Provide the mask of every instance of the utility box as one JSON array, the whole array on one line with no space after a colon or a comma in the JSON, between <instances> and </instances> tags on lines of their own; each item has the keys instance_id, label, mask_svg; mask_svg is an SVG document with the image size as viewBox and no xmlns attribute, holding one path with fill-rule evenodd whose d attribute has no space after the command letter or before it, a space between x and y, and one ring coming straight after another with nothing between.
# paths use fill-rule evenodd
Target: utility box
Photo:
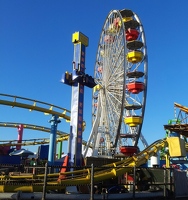
<instances>
[{"instance_id":1,"label":"utility box","mask_svg":"<svg viewBox=\"0 0 188 200\"><path fill-rule=\"evenodd\" d=\"M184 157L186 156L185 141L182 139L178 137L170 137L168 138L167 139L168 144L169 148L169 151L170 157Z\"/></svg>"}]
</instances>

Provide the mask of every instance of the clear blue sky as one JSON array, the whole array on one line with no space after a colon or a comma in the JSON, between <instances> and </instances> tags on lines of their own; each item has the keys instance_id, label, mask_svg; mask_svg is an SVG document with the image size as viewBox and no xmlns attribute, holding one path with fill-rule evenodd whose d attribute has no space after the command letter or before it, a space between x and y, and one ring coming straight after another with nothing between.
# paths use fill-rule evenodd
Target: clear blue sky
<instances>
[{"instance_id":1,"label":"clear blue sky","mask_svg":"<svg viewBox=\"0 0 188 200\"><path fill-rule=\"evenodd\" d=\"M73 45L71 41L72 35L75 31L80 31L89 37L89 45L86 50L86 73L93 75L97 48L100 35L103 24L109 12L114 9L130 9L138 15L143 24L145 32L148 54L148 87L147 102L142 132L144 136L149 144L165 136L163 125L167 124L168 120L174 118L174 101L188 107L187 82L187 49L188 41L187 37L188 27L187 18L188 20L188 1L183 1L173 0L169 1L157 0L98 0L90 1L82 0L78 1L74 0L67 1L61 0L0 0L0 67L1 71L0 86L0 93L10 94L42 101L70 109L71 93L71 88L59 82L63 72L72 70L73 52ZM47 127L51 127L49 123L50 116L46 116L42 113L0 105L0 122L15 122L28 123ZM83 138L87 141L91 128L91 97L92 93L91 89L85 88L85 100L84 115L87 125ZM6 140L17 139L17 130L9 128L0 128L0 140ZM24 139L39 138L48 138L50 134L24 129ZM69 132L69 124L62 121L58 126L59 130ZM29 146L28 150L34 150L37 148Z\"/></svg>"}]
</instances>

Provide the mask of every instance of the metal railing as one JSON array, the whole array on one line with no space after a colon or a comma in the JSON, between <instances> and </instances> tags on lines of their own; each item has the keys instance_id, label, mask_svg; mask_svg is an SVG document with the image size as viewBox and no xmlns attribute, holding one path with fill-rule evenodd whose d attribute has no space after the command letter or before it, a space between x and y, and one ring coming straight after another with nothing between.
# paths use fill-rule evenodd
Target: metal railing
<instances>
[{"instance_id":1,"label":"metal railing","mask_svg":"<svg viewBox=\"0 0 188 200\"><path fill-rule=\"evenodd\" d=\"M175 194L174 192L175 186L174 187L173 169L161 168L138 168L134 167L128 172L122 175L117 177L104 180L97 180L96 177L99 170L103 173L107 173L112 169L109 167L97 167L92 164L90 166L78 167L74 167L74 179L81 179L87 175L87 171L90 170L90 182L86 183L76 184L76 187L87 187L90 195L90 200L94 200L96 195L101 195L101 198L107 199L114 194L123 195L135 199L141 195L158 195L164 197L171 196L173 199ZM51 166L46 163L45 166L18 166L13 168L17 169L13 172L9 172L9 175L0 175L0 186L4 186L6 193L6 187L13 190L17 187L17 188L22 187L27 193L31 190L27 188L33 187L32 192L37 187L37 191L40 191L42 194L42 200L45 200L46 195L48 191L53 191L57 193L66 193L66 188L70 186L69 181L67 183L65 182L58 181L61 175L63 180L68 180L73 178L73 173L69 171L69 167L65 169L66 173L59 173L62 167L63 166ZM124 168L119 166L116 170L118 171L118 168ZM18 170L22 169L22 171Z\"/></svg>"}]
</instances>

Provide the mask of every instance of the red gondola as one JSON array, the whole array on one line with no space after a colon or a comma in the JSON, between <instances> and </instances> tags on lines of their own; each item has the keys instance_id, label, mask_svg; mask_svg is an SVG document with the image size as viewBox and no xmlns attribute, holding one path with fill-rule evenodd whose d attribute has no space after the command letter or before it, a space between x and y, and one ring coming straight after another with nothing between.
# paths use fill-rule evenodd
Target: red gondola
<instances>
[{"instance_id":1,"label":"red gondola","mask_svg":"<svg viewBox=\"0 0 188 200\"><path fill-rule=\"evenodd\" d=\"M138 149L137 147L133 146L121 146L120 148L120 152L126 156L132 156L137 153Z\"/></svg>"},{"instance_id":2,"label":"red gondola","mask_svg":"<svg viewBox=\"0 0 188 200\"><path fill-rule=\"evenodd\" d=\"M131 82L127 84L127 87L128 91L134 94L137 94L141 92L145 89L145 87L144 83L140 82Z\"/></svg>"}]
</instances>

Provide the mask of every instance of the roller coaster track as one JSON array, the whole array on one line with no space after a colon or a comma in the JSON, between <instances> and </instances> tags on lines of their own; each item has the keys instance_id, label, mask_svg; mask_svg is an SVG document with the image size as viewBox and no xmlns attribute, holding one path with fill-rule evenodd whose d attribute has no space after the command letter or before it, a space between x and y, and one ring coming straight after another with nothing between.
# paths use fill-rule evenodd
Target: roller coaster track
<instances>
[{"instance_id":1,"label":"roller coaster track","mask_svg":"<svg viewBox=\"0 0 188 200\"><path fill-rule=\"evenodd\" d=\"M23 125L23 128L34 130L46 132L49 132L50 134L51 129L46 127L35 125L30 124L18 123L4 122L0 122L0 127L3 127L16 128L21 124ZM69 134L62 131L57 130L57 135L62 136L66 136Z\"/></svg>"},{"instance_id":2,"label":"roller coaster track","mask_svg":"<svg viewBox=\"0 0 188 200\"><path fill-rule=\"evenodd\" d=\"M46 115L48 114L57 115L58 117L66 119L66 120L70 121L70 111L64 108L40 101L35 100L27 98L5 94L0 94L0 104L8 106L17 107L22 108L29 109L29 111L35 110L36 111L42 112ZM69 115L65 114L68 113Z\"/></svg>"},{"instance_id":3,"label":"roller coaster track","mask_svg":"<svg viewBox=\"0 0 188 200\"><path fill-rule=\"evenodd\" d=\"M64 108L40 101L35 100L18 96L11 95L5 94L0 94L0 104L3 105L9 106L22 108L29 109L29 111L33 111L33 110L37 111L42 112L46 115L50 114L55 115L68 121L70 121L70 111ZM30 141L26 143L26 141L22 143L19 143L19 145L27 146L28 145L35 145L40 144L49 143L49 140L43 139L33 139L33 142ZM24 124L24 128L33 129L46 132L50 132L50 129L45 127L32 125L28 124ZM9 127L16 127L20 124L22 124L23 123L16 123L0 122L0 126ZM57 138L57 141L67 140L69 136L65 133L57 130L57 134L62 136L61 138ZM14 141L10 141L6 144L0 144L0 146L12 146L14 145ZM38 141L36 140L40 140L40 142ZM66 114L68 113L69 115Z\"/></svg>"},{"instance_id":4,"label":"roller coaster track","mask_svg":"<svg viewBox=\"0 0 188 200\"><path fill-rule=\"evenodd\" d=\"M174 107L178 108L179 109L179 113L178 113L177 117L179 121L180 122L176 121L179 123L170 124L172 123L165 125L164 126L165 130L167 130L173 132L179 133L179 134L184 136L186 139L188 136L188 121L187 123L188 119L188 108L177 103L174 103ZM182 113L183 111L184 113L184 114ZM171 121L170 119L169 121ZM187 147L186 148L187 150Z\"/></svg>"},{"instance_id":5,"label":"roller coaster track","mask_svg":"<svg viewBox=\"0 0 188 200\"><path fill-rule=\"evenodd\" d=\"M0 141L0 146L28 146L32 145L47 144L50 142L49 138L38 138L36 139L22 140L21 144L20 142L19 144L17 140L4 140ZM51 130L51 129L46 127L29 124L17 123L4 122L0 122L0 127L3 127L16 128L21 124L22 124L24 128L28 129L41 131L46 132L50 132ZM58 133L59 137L57 137L56 142L60 142L66 140L68 140L69 136L69 134L61 131L57 130L57 135Z\"/></svg>"},{"instance_id":6,"label":"roller coaster track","mask_svg":"<svg viewBox=\"0 0 188 200\"><path fill-rule=\"evenodd\" d=\"M27 109L29 109L29 111L33 111L33 110L37 111L42 112L46 115L50 114L55 115L56 115L60 118L62 118L69 122L70 120L70 111L64 108L40 101L22 97L18 96L11 95L5 94L0 93L0 104L8 106L17 107ZM50 132L50 129L40 126L31 125L29 124L25 124L25 128L38 130L48 132ZM7 123L1 122L0 126L14 127L18 125L19 124ZM64 140L68 140L68 136L63 136ZM83 131L85 128L85 121L83 121ZM63 132L57 131L57 134L64 134ZM83 144L86 145L86 141L83 141ZM33 142L34 145L37 142ZM26 143L25 146L27 146Z\"/></svg>"},{"instance_id":7,"label":"roller coaster track","mask_svg":"<svg viewBox=\"0 0 188 200\"><path fill-rule=\"evenodd\" d=\"M129 172L134 166L138 167L142 164L146 163L149 158L154 155L163 148L168 145L166 139L162 139L164 140L159 140L147 147L146 149L134 156L129 158L100 167L96 167L94 170L94 182L98 182L120 176L127 172ZM4 94L0 94L0 104L14 107L18 107L28 109L31 111L34 110L42 112L48 114L56 115L70 121L70 115L66 115L66 112L71 113L68 110L54 105L30 99L9 95ZM4 175L0 175L0 192L14 191L18 191L20 190L24 192L30 192L42 190L43 186L43 182L36 182L44 178L44 174L40 174L38 175L27 175L23 176L9 175L10 176ZM67 185L74 185L89 184L91 179L91 168L87 168L82 170L77 170L69 172L49 174L47 176L48 180L47 184L47 188L63 188ZM18 184L22 179L26 184L24 185L14 184L17 179ZM64 176L66 178L57 181L60 175ZM28 180L32 180L29 181L30 185L28 185ZM3 184L8 182L11 184ZM6 99L12 99L12 101ZM4 101L3 98L6 98Z\"/></svg>"},{"instance_id":8,"label":"roller coaster track","mask_svg":"<svg viewBox=\"0 0 188 200\"><path fill-rule=\"evenodd\" d=\"M146 163L149 158L154 155L163 148L167 146L168 144L166 139L161 139L150 145L146 149L139 153L129 158L99 167L94 167L94 176L93 178L95 183L105 180L117 177L122 175L130 171L134 167L138 167L143 164ZM27 175L23 176L15 175L8 175L10 176L2 175L0 177L0 192L10 192L10 191L14 192L20 190L24 192L42 191L43 182L36 182L44 178L44 174L40 174L38 175ZM85 168L87 169L73 171L69 172L49 174L47 176L48 181L47 184L47 189L54 189L52 188L58 189L63 188L68 185L73 185L71 186L86 184L90 184L91 178L91 168ZM15 182L17 180L18 182L25 180L25 184L12 184L11 186L11 181ZM64 178L57 182L57 180L61 174ZM31 180L29 186L27 180ZM4 182L7 182L8 179L8 182L5 186Z\"/></svg>"},{"instance_id":9,"label":"roller coaster track","mask_svg":"<svg viewBox=\"0 0 188 200\"><path fill-rule=\"evenodd\" d=\"M18 140L4 140L0 141L0 146L19 146L17 145L24 146L37 145L42 144L46 144L50 142L49 138L38 138L36 139L22 140L22 142L20 143L18 143ZM4 122L0 122L0 127L3 127L16 128L21 124L22 124L24 128L33 130L38 131L49 132L50 134L51 129L46 127L40 126L29 124L18 123ZM66 140L68 140L69 136L69 134L62 131L57 130L57 135L59 135L59 137L57 137L56 142L60 142ZM82 141L83 145L86 145L86 141Z\"/></svg>"},{"instance_id":10,"label":"roller coaster track","mask_svg":"<svg viewBox=\"0 0 188 200\"><path fill-rule=\"evenodd\" d=\"M188 113L188 108L177 103L174 103L174 106L178 108L182 111L186 113L187 115Z\"/></svg>"},{"instance_id":11,"label":"roller coaster track","mask_svg":"<svg viewBox=\"0 0 188 200\"><path fill-rule=\"evenodd\" d=\"M49 138L37 138L39 139L34 139L22 140L22 142L20 143L18 143L18 140L4 140L0 141L0 146L4 147L7 146L29 146L33 145L48 144L50 142ZM66 140L68 140L69 136L62 136L64 137L60 137L56 138L56 142L60 142Z\"/></svg>"}]
</instances>

